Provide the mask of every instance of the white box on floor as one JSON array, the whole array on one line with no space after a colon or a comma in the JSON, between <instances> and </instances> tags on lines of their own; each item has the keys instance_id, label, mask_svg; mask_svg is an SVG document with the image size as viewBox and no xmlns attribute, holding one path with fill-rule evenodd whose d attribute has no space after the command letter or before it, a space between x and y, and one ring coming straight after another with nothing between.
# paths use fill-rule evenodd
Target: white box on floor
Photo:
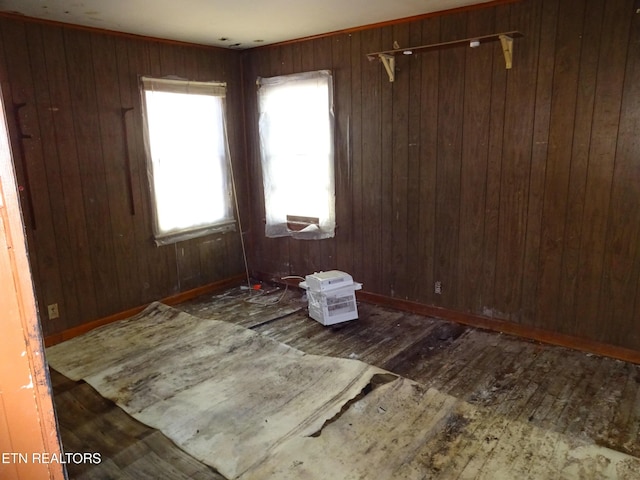
<instances>
[{"instance_id":1,"label":"white box on floor","mask_svg":"<svg viewBox=\"0 0 640 480\"><path fill-rule=\"evenodd\" d=\"M315 273L307 276L305 281L298 285L307 290L309 316L315 320L326 326L357 319L358 315L355 291L361 289L362 284L354 282L350 275L340 271L335 270Z\"/></svg>"},{"instance_id":2,"label":"white box on floor","mask_svg":"<svg viewBox=\"0 0 640 480\"><path fill-rule=\"evenodd\" d=\"M305 282L308 289L318 292L319 291L327 291L342 287L351 285L354 283L351 275L341 271L335 270L323 272L318 272L305 276Z\"/></svg>"}]
</instances>

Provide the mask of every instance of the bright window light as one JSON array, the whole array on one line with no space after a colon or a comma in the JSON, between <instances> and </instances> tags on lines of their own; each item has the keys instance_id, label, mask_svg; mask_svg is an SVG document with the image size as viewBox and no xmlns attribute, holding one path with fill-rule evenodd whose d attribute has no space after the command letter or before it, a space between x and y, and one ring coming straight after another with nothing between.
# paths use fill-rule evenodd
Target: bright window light
<instances>
[{"instance_id":1,"label":"bright window light","mask_svg":"<svg viewBox=\"0 0 640 480\"><path fill-rule=\"evenodd\" d=\"M334 180L332 87L331 74L327 70L285 76L259 79L259 122L266 219L266 235L270 237L291 236L298 238L315 239L334 237L335 227L335 197Z\"/></svg>"},{"instance_id":2,"label":"bright window light","mask_svg":"<svg viewBox=\"0 0 640 480\"><path fill-rule=\"evenodd\" d=\"M229 174L224 121L224 87L219 84L143 78L147 146L149 162L149 176L155 213L154 234L158 244L171 243L196 236L234 228L231 187Z\"/></svg>"}]
</instances>

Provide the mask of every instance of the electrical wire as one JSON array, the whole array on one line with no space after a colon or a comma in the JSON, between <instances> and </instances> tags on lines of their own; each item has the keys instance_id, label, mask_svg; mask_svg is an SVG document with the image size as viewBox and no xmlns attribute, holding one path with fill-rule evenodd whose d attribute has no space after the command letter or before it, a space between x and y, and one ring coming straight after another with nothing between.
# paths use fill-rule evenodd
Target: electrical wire
<instances>
[{"instance_id":1,"label":"electrical wire","mask_svg":"<svg viewBox=\"0 0 640 480\"><path fill-rule=\"evenodd\" d=\"M250 298L245 300L246 302L260 305L264 306L268 306L275 305L281 302L285 297L287 295L289 284L285 282L285 288L282 294L274 300L273 297L266 301L261 301L257 298L267 295L272 292L262 292L258 295L250 296ZM294 275L287 276L281 277L281 280L296 279L300 279L305 280L305 278L300 276Z\"/></svg>"},{"instance_id":2,"label":"electrical wire","mask_svg":"<svg viewBox=\"0 0 640 480\"><path fill-rule=\"evenodd\" d=\"M250 298L245 300L246 302L266 306L274 305L280 302L287 294L289 285L285 282L285 290L277 299L263 302L257 299L267 294L263 292L256 296L253 291L249 272L248 263L244 238L244 232L242 226L234 172L228 138L226 119L223 123L224 127L225 141L226 148L231 180L232 190L240 235L241 246L247 283ZM304 280L304 277L298 276L285 276L280 278L283 280L297 278Z\"/></svg>"},{"instance_id":3,"label":"electrical wire","mask_svg":"<svg viewBox=\"0 0 640 480\"><path fill-rule=\"evenodd\" d=\"M248 287L251 288L251 283L248 265L245 242L244 239L244 233L242 225L238 199L234 171L232 162L231 151L229 145L228 135L226 121L226 114L223 118L224 133L225 137L225 142L232 186L232 191L240 235L240 239L243 258L246 277ZM226 111L226 98L225 100L225 113Z\"/></svg>"},{"instance_id":4,"label":"electrical wire","mask_svg":"<svg viewBox=\"0 0 640 480\"><path fill-rule=\"evenodd\" d=\"M278 304L286 296L288 289L288 285L285 285L285 289L280 296L275 298L271 297L262 301L259 299L273 292L261 292L258 296L254 295L245 300L247 303L251 303L263 306L269 306Z\"/></svg>"},{"instance_id":5,"label":"electrical wire","mask_svg":"<svg viewBox=\"0 0 640 480\"><path fill-rule=\"evenodd\" d=\"M293 279L297 279L306 280L305 277L294 275L291 275L287 276L281 277L281 280Z\"/></svg>"}]
</instances>

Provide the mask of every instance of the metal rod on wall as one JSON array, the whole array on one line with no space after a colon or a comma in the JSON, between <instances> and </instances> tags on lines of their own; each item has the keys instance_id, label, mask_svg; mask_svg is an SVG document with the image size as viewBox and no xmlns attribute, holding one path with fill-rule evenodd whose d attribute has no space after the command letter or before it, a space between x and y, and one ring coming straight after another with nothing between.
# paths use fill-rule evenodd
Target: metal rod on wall
<instances>
[{"instance_id":1,"label":"metal rod on wall","mask_svg":"<svg viewBox=\"0 0 640 480\"><path fill-rule=\"evenodd\" d=\"M126 121L126 113L134 109L132 106L127 108L121 108L122 131L123 135L125 152L124 151L125 161L126 178L127 186L127 191L129 204L130 214L135 216L135 207L132 182L130 157L129 150L129 145Z\"/></svg>"},{"instance_id":2,"label":"metal rod on wall","mask_svg":"<svg viewBox=\"0 0 640 480\"><path fill-rule=\"evenodd\" d=\"M29 176L29 172L24 144L24 139L32 139L31 135L28 135L23 132L20 119L20 110L27 105L24 101L23 103L13 103L13 111L15 122L18 132L18 147L21 160L24 178L24 186L19 186L19 190L24 193L26 200L26 207L29 214L32 229L36 231L36 221L30 182Z\"/></svg>"}]
</instances>

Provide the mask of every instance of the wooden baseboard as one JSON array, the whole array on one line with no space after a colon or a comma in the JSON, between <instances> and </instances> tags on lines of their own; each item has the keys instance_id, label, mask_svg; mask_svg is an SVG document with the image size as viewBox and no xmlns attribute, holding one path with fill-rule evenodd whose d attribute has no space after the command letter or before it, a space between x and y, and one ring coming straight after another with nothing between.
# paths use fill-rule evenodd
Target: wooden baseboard
<instances>
[{"instance_id":1,"label":"wooden baseboard","mask_svg":"<svg viewBox=\"0 0 640 480\"><path fill-rule=\"evenodd\" d=\"M403 311L442 319L477 328L494 331L544 343L568 348L592 354L604 356L640 365L640 351L633 350L623 347L607 344L601 342L514 323L503 320L451 310L444 308L386 296L361 290L356 292L358 300ZM286 283L290 286L297 286L298 281L286 281L268 273L256 273L254 277L268 281L279 283Z\"/></svg>"},{"instance_id":2,"label":"wooden baseboard","mask_svg":"<svg viewBox=\"0 0 640 480\"><path fill-rule=\"evenodd\" d=\"M546 330L473 314L461 312L369 292L363 290L356 293L358 300L403 311L442 319L469 326L512 335L544 343L568 348L633 363L640 364L640 351ZM147 304L77 326L67 330L45 337L44 342L47 347L78 336L98 327L133 316L146 308ZM246 279L243 274L158 300L168 305L174 305L204 294L240 285ZM298 280L283 280L277 276L265 273L254 273L257 279L298 287Z\"/></svg>"},{"instance_id":3,"label":"wooden baseboard","mask_svg":"<svg viewBox=\"0 0 640 480\"><path fill-rule=\"evenodd\" d=\"M622 347L603 343L592 340L546 330L473 314L456 311L406 300L388 297L381 295L360 290L357 294L357 298L362 301L413 313L444 319L465 325L512 335L548 344L559 346L625 361L631 363L640 364L640 352Z\"/></svg>"},{"instance_id":4,"label":"wooden baseboard","mask_svg":"<svg viewBox=\"0 0 640 480\"><path fill-rule=\"evenodd\" d=\"M71 328L48 336L44 338L45 348L75 337L94 329L110 323L128 318L144 310L149 304L136 307ZM199 287L164 298L158 301L168 305L174 305L204 294L222 290L239 285L246 279L246 275L242 274L233 277Z\"/></svg>"}]
</instances>

